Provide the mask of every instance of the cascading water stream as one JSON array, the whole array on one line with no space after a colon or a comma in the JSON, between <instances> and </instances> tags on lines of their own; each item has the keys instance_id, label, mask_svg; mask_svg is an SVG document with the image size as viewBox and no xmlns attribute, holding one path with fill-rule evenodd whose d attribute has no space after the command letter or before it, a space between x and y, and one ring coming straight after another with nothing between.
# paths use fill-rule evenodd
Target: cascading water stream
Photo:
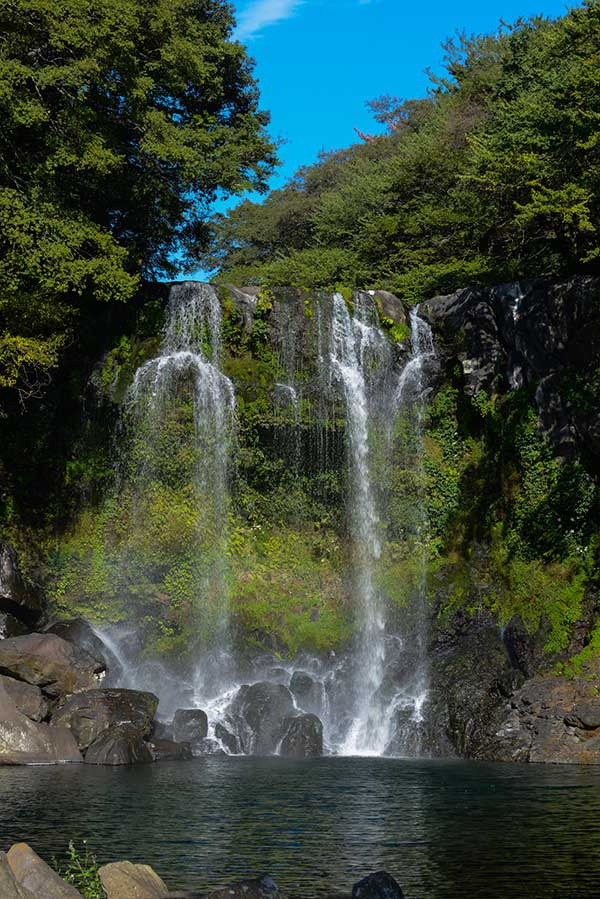
<instances>
[{"instance_id":1,"label":"cascading water stream","mask_svg":"<svg viewBox=\"0 0 600 899\"><path fill-rule=\"evenodd\" d=\"M173 411L182 392L189 391L192 399L194 432L193 451L195 461L191 477L197 512L197 530L201 537L200 554L204 549L206 562L195 586L198 616L211 620L213 633L211 642L214 648L207 658L201 659L195 680L201 693L220 689L224 665L229 663L229 613L227 599L226 568L229 503L229 470L234 431L235 397L233 385L221 370L221 309L218 296L212 286L197 281L173 285L170 294L166 325L160 353L137 370L128 399L135 418L146 422L147 442L159 439L164 422ZM143 470L137 476L143 480Z\"/></svg>"}]
</instances>

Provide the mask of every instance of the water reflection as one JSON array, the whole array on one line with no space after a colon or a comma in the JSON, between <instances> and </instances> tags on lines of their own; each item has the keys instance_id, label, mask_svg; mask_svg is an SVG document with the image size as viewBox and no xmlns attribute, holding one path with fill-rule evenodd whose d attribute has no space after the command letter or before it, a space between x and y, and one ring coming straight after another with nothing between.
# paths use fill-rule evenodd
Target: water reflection
<instances>
[{"instance_id":1,"label":"water reflection","mask_svg":"<svg viewBox=\"0 0 600 899\"><path fill-rule=\"evenodd\" d=\"M269 872L299 898L310 899L346 889L366 872L384 867L396 876L410 899L559 899L600 897L600 769L339 758L297 763L282 759L212 758L126 770L96 769L92 767L0 769L1 848L25 838L48 860L63 852L69 839L88 841L103 862L123 858L153 865L170 886L204 889L250 873Z\"/></svg>"}]
</instances>

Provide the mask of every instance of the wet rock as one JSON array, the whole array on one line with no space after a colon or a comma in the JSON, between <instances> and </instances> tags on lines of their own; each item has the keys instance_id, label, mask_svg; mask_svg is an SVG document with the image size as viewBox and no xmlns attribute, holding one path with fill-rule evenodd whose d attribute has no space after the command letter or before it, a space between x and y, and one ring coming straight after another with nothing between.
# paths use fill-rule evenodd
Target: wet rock
<instances>
[{"instance_id":1,"label":"wet rock","mask_svg":"<svg viewBox=\"0 0 600 899\"><path fill-rule=\"evenodd\" d=\"M20 885L16 879L10 867L5 853L0 851L0 896L3 899L36 899L35 895Z\"/></svg>"},{"instance_id":2,"label":"wet rock","mask_svg":"<svg viewBox=\"0 0 600 899\"><path fill-rule=\"evenodd\" d=\"M80 618L62 621L53 622L44 629L44 633L52 633L76 645L95 658L102 660L108 665L107 652L107 648L103 642L96 634L88 622Z\"/></svg>"},{"instance_id":3,"label":"wet rock","mask_svg":"<svg viewBox=\"0 0 600 899\"><path fill-rule=\"evenodd\" d=\"M49 705L40 688L30 684L0 674L0 683L14 703L17 709L33 721L40 722L48 715Z\"/></svg>"},{"instance_id":4,"label":"wet rock","mask_svg":"<svg viewBox=\"0 0 600 899\"><path fill-rule=\"evenodd\" d=\"M82 758L72 734L67 728L51 726L47 724L33 721L20 711L2 684L0 682L0 765L55 764L69 762L81 762Z\"/></svg>"},{"instance_id":5,"label":"wet rock","mask_svg":"<svg viewBox=\"0 0 600 899\"><path fill-rule=\"evenodd\" d=\"M26 843L19 843L12 846L7 853L7 860L17 882L35 896L45 899L82 899L81 894L71 885L67 883L36 854Z\"/></svg>"},{"instance_id":6,"label":"wet rock","mask_svg":"<svg viewBox=\"0 0 600 899\"><path fill-rule=\"evenodd\" d=\"M323 686L310 675L303 671L295 671L292 676L290 683L290 690L294 696L298 704L303 711L319 715L323 707Z\"/></svg>"},{"instance_id":7,"label":"wet rock","mask_svg":"<svg viewBox=\"0 0 600 899\"><path fill-rule=\"evenodd\" d=\"M244 685L240 688L230 707L230 720L236 727L236 734L243 752L247 754L268 755L276 752L283 730L284 721L294 713L294 704L292 695L288 688L282 685L268 682L259 682L250 686Z\"/></svg>"},{"instance_id":8,"label":"wet rock","mask_svg":"<svg viewBox=\"0 0 600 899\"><path fill-rule=\"evenodd\" d=\"M404 895L399 885L393 877L384 871L375 873L369 875L353 886L352 893L352 899L404 899Z\"/></svg>"},{"instance_id":9,"label":"wet rock","mask_svg":"<svg viewBox=\"0 0 600 899\"><path fill-rule=\"evenodd\" d=\"M153 720L150 735L151 740L168 740L173 741L173 729L172 722L165 722L157 720Z\"/></svg>"},{"instance_id":10,"label":"wet rock","mask_svg":"<svg viewBox=\"0 0 600 899\"><path fill-rule=\"evenodd\" d=\"M323 752L323 726L319 718L313 714L306 714L293 717L285 720L283 729L285 734L280 745L280 755L295 758L312 758L321 756Z\"/></svg>"},{"instance_id":11,"label":"wet rock","mask_svg":"<svg viewBox=\"0 0 600 899\"><path fill-rule=\"evenodd\" d=\"M240 754L240 746L237 737L228 730L220 721L215 727L215 735L216 737L230 754Z\"/></svg>"},{"instance_id":12,"label":"wet rock","mask_svg":"<svg viewBox=\"0 0 600 899\"><path fill-rule=\"evenodd\" d=\"M40 687L51 696L70 694L97 686L105 671L104 662L94 658L74 645L53 634L32 633L26 636L16 637L0 641L0 673L22 680Z\"/></svg>"},{"instance_id":13,"label":"wet rock","mask_svg":"<svg viewBox=\"0 0 600 899\"><path fill-rule=\"evenodd\" d=\"M586 701L578 702L574 706L571 712L565 718L566 723L576 727L588 730L593 730L600 729L600 697L594 697Z\"/></svg>"},{"instance_id":14,"label":"wet rock","mask_svg":"<svg viewBox=\"0 0 600 899\"><path fill-rule=\"evenodd\" d=\"M128 861L121 861L105 865L99 868L99 876L106 893L107 899L164 899L168 894L168 889L160 877L150 866L132 863Z\"/></svg>"},{"instance_id":15,"label":"wet rock","mask_svg":"<svg viewBox=\"0 0 600 899\"><path fill-rule=\"evenodd\" d=\"M29 632L30 628L9 612L0 610L0 640L6 639L12 637L21 636L26 634Z\"/></svg>"},{"instance_id":16,"label":"wet rock","mask_svg":"<svg viewBox=\"0 0 600 899\"><path fill-rule=\"evenodd\" d=\"M232 884L222 889L211 892L206 895L205 899L285 899L285 894L281 892L275 881L269 876L265 876L258 878L239 881Z\"/></svg>"},{"instance_id":17,"label":"wet rock","mask_svg":"<svg viewBox=\"0 0 600 899\"><path fill-rule=\"evenodd\" d=\"M194 756L199 756L212 755L223 756L227 754L219 741L211 738L206 738L194 744L192 748Z\"/></svg>"},{"instance_id":18,"label":"wet rock","mask_svg":"<svg viewBox=\"0 0 600 899\"><path fill-rule=\"evenodd\" d=\"M85 755L85 763L88 764L117 766L152 763L154 758L148 744L143 739L138 730L130 725L125 724L114 726L104 732L91 744Z\"/></svg>"},{"instance_id":19,"label":"wet rock","mask_svg":"<svg viewBox=\"0 0 600 899\"><path fill-rule=\"evenodd\" d=\"M188 760L193 758L192 748L190 743L179 743L171 740L161 739L153 740L148 743L148 747L155 761L173 761Z\"/></svg>"},{"instance_id":20,"label":"wet rock","mask_svg":"<svg viewBox=\"0 0 600 899\"><path fill-rule=\"evenodd\" d=\"M40 616L41 606L39 597L26 587L20 573L17 562L16 554L12 546L4 541L0 541L0 612L8 614L19 623L26 626L30 629L35 626Z\"/></svg>"},{"instance_id":21,"label":"wet rock","mask_svg":"<svg viewBox=\"0 0 600 899\"><path fill-rule=\"evenodd\" d=\"M115 725L127 725L143 738L149 736L158 704L158 698L153 693L126 689L109 688L88 690L75 694L62 703L52 716L52 724L66 726L71 730L81 750L87 749L103 733Z\"/></svg>"},{"instance_id":22,"label":"wet rock","mask_svg":"<svg viewBox=\"0 0 600 899\"><path fill-rule=\"evenodd\" d=\"M193 746L200 743L207 737L208 731L208 719L206 714L203 710L197 709L180 709L175 712L172 726L173 738L179 742L189 742Z\"/></svg>"},{"instance_id":23,"label":"wet rock","mask_svg":"<svg viewBox=\"0 0 600 899\"><path fill-rule=\"evenodd\" d=\"M380 306L383 316L391 320L396 324L408 325L408 317L402 301L394 295L386 291L380 290L375 290L374 295L376 300Z\"/></svg>"}]
</instances>

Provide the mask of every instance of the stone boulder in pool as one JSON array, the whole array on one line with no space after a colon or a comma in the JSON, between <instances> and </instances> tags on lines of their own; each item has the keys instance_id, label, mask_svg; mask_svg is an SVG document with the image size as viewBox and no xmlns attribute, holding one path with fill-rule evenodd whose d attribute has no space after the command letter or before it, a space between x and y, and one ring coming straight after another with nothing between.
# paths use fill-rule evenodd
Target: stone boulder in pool
<instances>
[{"instance_id":1,"label":"stone boulder in pool","mask_svg":"<svg viewBox=\"0 0 600 899\"><path fill-rule=\"evenodd\" d=\"M99 874L107 899L163 899L168 896L168 889L157 873L149 866L141 864L134 864L128 861L109 863L99 868Z\"/></svg>"},{"instance_id":2,"label":"stone boulder in pool","mask_svg":"<svg viewBox=\"0 0 600 899\"><path fill-rule=\"evenodd\" d=\"M81 894L71 885L67 883L51 868L25 843L17 843L12 846L7 854L7 860L17 882L28 891L25 895L31 895L40 899L82 899Z\"/></svg>"},{"instance_id":3,"label":"stone boulder in pool","mask_svg":"<svg viewBox=\"0 0 600 899\"><path fill-rule=\"evenodd\" d=\"M317 715L322 713L324 701L324 690L323 685L306 672L302 671L295 671L291 677L290 686L290 690L294 696L299 707L305 712Z\"/></svg>"},{"instance_id":4,"label":"stone boulder in pool","mask_svg":"<svg viewBox=\"0 0 600 899\"><path fill-rule=\"evenodd\" d=\"M295 717L287 718L284 722L284 735L279 748L280 755L293 758L314 758L323 755L323 724L315 714L303 714Z\"/></svg>"},{"instance_id":5,"label":"stone boulder in pool","mask_svg":"<svg viewBox=\"0 0 600 899\"><path fill-rule=\"evenodd\" d=\"M0 765L58 764L63 763L81 762L82 758L74 738L68 728L51 726L47 724L33 721L19 710L4 686L0 682Z\"/></svg>"},{"instance_id":6,"label":"stone boulder in pool","mask_svg":"<svg viewBox=\"0 0 600 899\"><path fill-rule=\"evenodd\" d=\"M293 696L287 687L265 681L241 686L232 702L225 722L229 729L235 732L241 749L245 754L268 755L275 753L285 732L283 723L294 714Z\"/></svg>"},{"instance_id":7,"label":"stone boulder in pool","mask_svg":"<svg viewBox=\"0 0 600 899\"><path fill-rule=\"evenodd\" d=\"M40 687L52 698L97 687L105 672L105 663L71 643L54 634L34 633L28 635L10 638L0 641L0 673Z\"/></svg>"},{"instance_id":8,"label":"stone boulder in pool","mask_svg":"<svg viewBox=\"0 0 600 899\"><path fill-rule=\"evenodd\" d=\"M206 738L208 733L208 719L206 713L200 709L178 709L175 713L171 727L174 741L179 742L188 742L194 747L202 746L203 742Z\"/></svg>"},{"instance_id":9,"label":"stone boulder in pool","mask_svg":"<svg viewBox=\"0 0 600 899\"><path fill-rule=\"evenodd\" d=\"M156 739L153 737L148 744L150 750L155 761L176 761L189 760L193 758L192 748L190 742L178 742L166 739Z\"/></svg>"},{"instance_id":10,"label":"stone boulder in pool","mask_svg":"<svg viewBox=\"0 0 600 899\"><path fill-rule=\"evenodd\" d=\"M119 766L152 763L155 759L148 743L145 742L138 729L129 724L118 724L104 731L88 748L85 755L85 764Z\"/></svg>"},{"instance_id":11,"label":"stone boulder in pool","mask_svg":"<svg viewBox=\"0 0 600 899\"><path fill-rule=\"evenodd\" d=\"M80 749L84 752L105 732L116 725L127 725L142 738L147 738L151 731L154 717L158 704L158 697L149 692L126 689L109 688L82 691L71 696L62 703L52 716L52 724L68 727L73 734Z\"/></svg>"},{"instance_id":12,"label":"stone boulder in pool","mask_svg":"<svg viewBox=\"0 0 600 899\"><path fill-rule=\"evenodd\" d=\"M369 875L353 886L352 899L404 899L404 895L399 885L393 877L386 872L378 872Z\"/></svg>"},{"instance_id":13,"label":"stone boulder in pool","mask_svg":"<svg viewBox=\"0 0 600 899\"><path fill-rule=\"evenodd\" d=\"M286 895L281 891L275 881L269 876L263 876L259 878L239 881L232 884L224 888L206 894L205 899L286 899Z\"/></svg>"}]
</instances>

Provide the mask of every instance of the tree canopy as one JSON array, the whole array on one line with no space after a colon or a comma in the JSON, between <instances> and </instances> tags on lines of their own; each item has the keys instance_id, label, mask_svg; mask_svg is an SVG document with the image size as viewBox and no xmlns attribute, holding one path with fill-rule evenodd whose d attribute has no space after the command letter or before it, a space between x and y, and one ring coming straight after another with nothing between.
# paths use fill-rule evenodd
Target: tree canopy
<instances>
[{"instance_id":1,"label":"tree canopy","mask_svg":"<svg viewBox=\"0 0 600 899\"><path fill-rule=\"evenodd\" d=\"M445 45L445 77L434 77L426 98L406 101L384 96L371 104L376 119L388 126L384 136L361 135L361 141L348 149L323 155L315 165L303 168L285 187L270 194L263 203L246 201L226 215L215 216L210 250L204 257L205 266L219 270L219 278L232 283L287 284L310 287L352 286L388 288L412 302L472 283L487 285L524 277L559 277L574 271L599 271L600 265L600 0L590 0L557 20L537 18L500 26L495 35L459 36Z\"/></svg>"},{"instance_id":2,"label":"tree canopy","mask_svg":"<svg viewBox=\"0 0 600 899\"><path fill-rule=\"evenodd\" d=\"M234 19L231 5L223 0L0 0L0 388L16 387L23 396L37 391L77 326L78 311L85 303L132 298L140 277L170 274L205 245L207 209L217 195L264 188L276 159L265 129L269 117L260 110L252 66L243 46L232 38Z\"/></svg>"}]
</instances>

